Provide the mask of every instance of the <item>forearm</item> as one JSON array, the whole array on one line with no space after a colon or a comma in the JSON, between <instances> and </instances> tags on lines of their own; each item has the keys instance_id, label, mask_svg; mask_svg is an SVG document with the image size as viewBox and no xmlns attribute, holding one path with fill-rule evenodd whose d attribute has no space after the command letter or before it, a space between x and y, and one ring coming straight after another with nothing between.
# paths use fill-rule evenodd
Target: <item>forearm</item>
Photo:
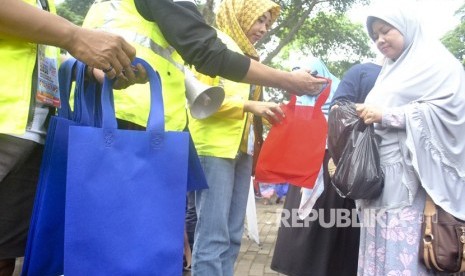
<instances>
[{"instance_id":1,"label":"forearm","mask_svg":"<svg viewBox=\"0 0 465 276\"><path fill-rule=\"evenodd\" d=\"M261 117L266 119L267 120L271 123L280 122L285 116L285 115L279 104L273 102L255 101L246 101L244 104L244 112L248 112L252 113L257 116L261 116Z\"/></svg>"},{"instance_id":2,"label":"forearm","mask_svg":"<svg viewBox=\"0 0 465 276\"><path fill-rule=\"evenodd\" d=\"M238 81L265 86L280 88L299 95L320 91L323 81L315 78L303 71L286 72L272 68L227 49L226 45L218 38L215 30L204 22L194 3L189 1L177 2L166 0L151 1L147 0L135 0L137 11L147 20L156 22L168 43L173 46L187 63L195 66L197 71L210 76L221 76L234 81Z\"/></svg>"},{"instance_id":3,"label":"forearm","mask_svg":"<svg viewBox=\"0 0 465 276\"><path fill-rule=\"evenodd\" d=\"M1 1L2 7L0 10L0 37L12 37L35 43L51 45L67 49L71 43L73 35L76 33L77 26L63 18L42 10L36 7L19 0L5 0Z\"/></svg>"},{"instance_id":4,"label":"forearm","mask_svg":"<svg viewBox=\"0 0 465 276\"><path fill-rule=\"evenodd\" d=\"M382 115L382 121L381 123L383 127L388 127L401 129L405 129L406 125L405 114L404 108L402 107L396 107L398 108L393 108L385 109Z\"/></svg>"},{"instance_id":5,"label":"forearm","mask_svg":"<svg viewBox=\"0 0 465 276\"><path fill-rule=\"evenodd\" d=\"M242 81L247 83L251 83L271 87L280 88L285 90L290 93L298 95L312 94L316 94L320 92L322 87L326 82L326 80L312 76L308 70L296 70L289 72L276 69L270 67L253 60L252 60L248 71L245 77Z\"/></svg>"},{"instance_id":6,"label":"forearm","mask_svg":"<svg viewBox=\"0 0 465 276\"><path fill-rule=\"evenodd\" d=\"M246 75L242 81L247 83L251 83L263 86L279 88L287 90L291 85L292 79L291 81L290 75L286 72L272 68L254 60L252 60L248 71Z\"/></svg>"},{"instance_id":7,"label":"forearm","mask_svg":"<svg viewBox=\"0 0 465 276\"><path fill-rule=\"evenodd\" d=\"M159 0L155 1L145 0L135 0L136 7L141 16L147 20L157 23L164 37L172 47L174 47L177 51L188 64L195 66L197 71L212 77L219 76L235 81L240 81L245 75L249 67L250 59L242 55L229 50L226 46L217 36L216 30L209 25L205 23L195 4L188 1L174 3L172 0Z\"/></svg>"}]
</instances>

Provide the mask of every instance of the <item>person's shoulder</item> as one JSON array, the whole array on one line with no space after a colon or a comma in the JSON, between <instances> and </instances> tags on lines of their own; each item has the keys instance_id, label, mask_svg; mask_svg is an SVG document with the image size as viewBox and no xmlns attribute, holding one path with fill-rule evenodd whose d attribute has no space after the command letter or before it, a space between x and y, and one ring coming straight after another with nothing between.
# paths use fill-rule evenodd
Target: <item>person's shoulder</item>
<instances>
[{"instance_id":1,"label":"person's shoulder","mask_svg":"<svg viewBox=\"0 0 465 276\"><path fill-rule=\"evenodd\" d=\"M223 43L227 46L227 48L233 51L238 53L243 54L243 52L238 45L230 36L218 29L216 29L218 38L220 38Z\"/></svg>"},{"instance_id":2,"label":"person's shoulder","mask_svg":"<svg viewBox=\"0 0 465 276\"><path fill-rule=\"evenodd\" d=\"M382 66L379 65L375 63L369 62L365 62L367 63L363 63L357 64L351 67L346 73L347 76L362 76L368 74L375 74L377 75L380 71L382 67Z\"/></svg>"},{"instance_id":3,"label":"person's shoulder","mask_svg":"<svg viewBox=\"0 0 465 276\"><path fill-rule=\"evenodd\" d=\"M361 64L359 63L352 66L345 72L343 76L343 80L346 80L354 77L355 76L359 76L364 69L365 67L366 69L366 64L364 63Z\"/></svg>"},{"instance_id":4,"label":"person's shoulder","mask_svg":"<svg viewBox=\"0 0 465 276\"><path fill-rule=\"evenodd\" d=\"M354 71L368 70L372 70L381 69L381 66L375 63L371 62L364 62L366 63L361 63L353 65L349 70Z\"/></svg>"},{"instance_id":5,"label":"person's shoulder","mask_svg":"<svg viewBox=\"0 0 465 276\"><path fill-rule=\"evenodd\" d=\"M378 64L371 62L366 62L368 63L364 63L360 64L362 67L370 70L381 70L382 66Z\"/></svg>"},{"instance_id":6,"label":"person's shoulder","mask_svg":"<svg viewBox=\"0 0 465 276\"><path fill-rule=\"evenodd\" d=\"M366 63L362 69L361 73L362 73L363 76L366 76L370 78L377 78L381 70L382 66L378 64L374 63Z\"/></svg>"}]
</instances>

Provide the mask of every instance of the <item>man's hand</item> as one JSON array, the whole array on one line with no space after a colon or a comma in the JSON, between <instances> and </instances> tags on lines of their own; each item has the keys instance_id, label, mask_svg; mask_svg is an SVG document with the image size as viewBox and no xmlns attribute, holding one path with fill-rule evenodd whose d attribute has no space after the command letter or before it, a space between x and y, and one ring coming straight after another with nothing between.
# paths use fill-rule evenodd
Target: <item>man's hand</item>
<instances>
[{"instance_id":1,"label":"man's hand","mask_svg":"<svg viewBox=\"0 0 465 276\"><path fill-rule=\"evenodd\" d=\"M135 57L136 53L135 49L120 36L107 32L83 28L78 27L64 47L71 55L87 64L91 67L103 70L110 79L120 76L124 69L126 73L132 71L131 62Z\"/></svg>"},{"instance_id":2,"label":"man's hand","mask_svg":"<svg viewBox=\"0 0 465 276\"><path fill-rule=\"evenodd\" d=\"M124 89L134 84L139 83L139 84L146 83L148 79L147 73L145 69L141 64L137 64L135 67L131 66L129 71L124 71L118 76L113 84L113 89L119 90ZM93 68L95 69L91 69L93 76L98 82L102 84L104 80L105 74L102 70L97 69Z\"/></svg>"}]
</instances>

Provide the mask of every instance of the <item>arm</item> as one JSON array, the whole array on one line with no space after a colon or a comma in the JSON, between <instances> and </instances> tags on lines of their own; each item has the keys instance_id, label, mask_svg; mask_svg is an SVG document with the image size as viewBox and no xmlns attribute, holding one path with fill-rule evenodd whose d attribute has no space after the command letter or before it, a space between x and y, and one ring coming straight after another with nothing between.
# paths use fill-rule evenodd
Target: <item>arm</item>
<instances>
[{"instance_id":1,"label":"arm","mask_svg":"<svg viewBox=\"0 0 465 276\"><path fill-rule=\"evenodd\" d=\"M77 26L63 18L42 10L36 7L19 0L3 0L0 12L0 38L13 38L35 43L51 45L65 49L72 55L90 66L105 70L111 66L115 69L109 72L109 77L113 77L120 74L123 68L129 70L131 61L135 56L135 49L122 38L116 35L105 32L85 29Z\"/></svg>"},{"instance_id":2,"label":"arm","mask_svg":"<svg viewBox=\"0 0 465 276\"><path fill-rule=\"evenodd\" d=\"M392 128L405 129L406 125L405 116L405 112L404 107L388 108L384 109L374 106L366 104L356 104L356 109L358 116L364 120L365 124L380 123L383 127Z\"/></svg>"},{"instance_id":3,"label":"arm","mask_svg":"<svg viewBox=\"0 0 465 276\"><path fill-rule=\"evenodd\" d=\"M197 71L210 76L221 76L230 80L280 88L299 95L320 91L321 85L325 81L312 77L309 73L302 71L287 72L275 69L260 63L240 54L228 50L226 46L217 36L216 31L204 21L195 4L190 1L179 1L175 3L171 0L159 0L155 1L145 0L134 0L139 12L146 20L156 22L168 43L175 48L187 63L194 65Z\"/></svg>"},{"instance_id":4,"label":"arm","mask_svg":"<svg viewBox=\"0 0 465 276\"><path fill-rule=\"evenodd\" d=\"M246 101L244 105L244 112L250 112L257 116L260 116L265 119L272 124L281 122L281 121L285 116L284 112L281 108L279 104L273 102L255 101Z\"/></svg>"},{"instance_id":5,"label":"arm","mask_svg":"<svg viewBox=\"0 0 465 276\"><path fill-rule=\"evenodd\" d=\"M242 81L247 83L251 83L259 85L273 87L283 89L293 94L300 95L311 94L315 94L319 93L323 85L326 81L312 76L308 70L297 70L289 72L276 69L263 64L252 59L248 72Z\"/></svg>"},{"instance_id":6,"label":"arm","mask_svg":"<svg viewBox=\"0 0 465 276\"><path fill-rule=\"evenodd\" d=\"M405 110L401 107L397 107L399 108L394 108L386 109L384 113L382 115L381 123L383 127L388 127L392 128L405 129L406 127Z\"/></svg>"},{"instance_id":7,"label":"arm","mask_svg":"<svg viewBox=\"0 0 465 276\"><path fill-rule=\"evenodd\" d=\"M238 53L228 50L226 46L217 36L216 30L206 23L194 3L187 1L182 1L174 3L172 0L159 0L155 1L145 0L135 0L135 4L138 11L146 20L156 22L165 38L171 46L173 46L187 63L194 66L197 71L212 77L221 76L234 81L239 81L243 79L248 70L250 62L249 58Z\"/></svg>"}]
</instances>

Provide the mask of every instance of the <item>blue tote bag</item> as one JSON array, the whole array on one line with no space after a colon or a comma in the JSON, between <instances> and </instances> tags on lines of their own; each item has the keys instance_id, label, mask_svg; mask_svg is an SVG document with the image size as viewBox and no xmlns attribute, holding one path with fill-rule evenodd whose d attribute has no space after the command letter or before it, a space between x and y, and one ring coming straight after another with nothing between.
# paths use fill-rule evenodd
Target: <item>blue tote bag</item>
<instances>
[{"instance_id":1,"label":"blue tote bag","mask_svg":"<svg viewBox=\"0 0 465 276\"><path fill-rule=\"evenodd\" d=\"M66 276L79 275L182 275L183 241L189 146L189 134L185 132L169 132L164 130L164 112L159 75L144 60L136 59L134 63L141 63L147 70L150 82L151 107L146 130L118 130L112 100L111 80L105 79L102 94L102 127L70 126L69 136L67 180L65 216L65 243L64 266Z\"/></svg>"},{"instance_id":2,"label":"blue tote bag","mask_svg":"<svg viewBox=\"0 0 465 276\"><path fill-rule=\"evenodd\" d=\"M72 58L64 62L59 69L59 81L61 105L56 116L52 116L49 125L41 167L38 185L30 225L22 272L23 276L54 276L63 274L64 215L67 159L68 132L69 126L78 124L89 125L94 124L94 113L97 84L84 82L85 65ZM76 73L76 88L74 92L74 112L72 112L69 103L69 97L73 76L73 69Z\"/></svg>"}]
</instances>

